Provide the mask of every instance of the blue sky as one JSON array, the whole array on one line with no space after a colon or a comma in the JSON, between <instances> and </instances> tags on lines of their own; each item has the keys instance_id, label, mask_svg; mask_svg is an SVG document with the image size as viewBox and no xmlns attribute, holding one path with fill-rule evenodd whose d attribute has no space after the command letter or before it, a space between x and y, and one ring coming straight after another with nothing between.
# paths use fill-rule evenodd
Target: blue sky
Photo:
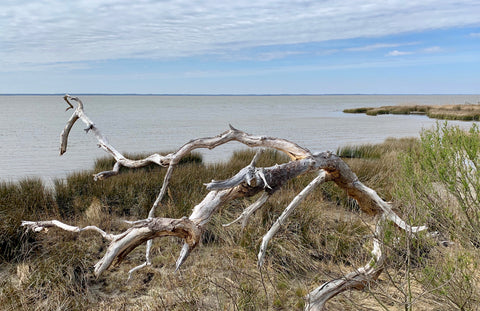
<instances>
[{"instance_id":1,"label":"blue sky","mask_svg":"<svg viewBox=\"0 0 480 311\"><path fill-rule=\"evenodd\" d=\"M480 94L480 1L408 0L371 1L335 0L312 1L304 0L233 1L139 0L78 1L50 0L41 1L3 0L0 5L0 93L73 93L206 94L388 94L455 94Z\"/></svg>"}]
</instances>

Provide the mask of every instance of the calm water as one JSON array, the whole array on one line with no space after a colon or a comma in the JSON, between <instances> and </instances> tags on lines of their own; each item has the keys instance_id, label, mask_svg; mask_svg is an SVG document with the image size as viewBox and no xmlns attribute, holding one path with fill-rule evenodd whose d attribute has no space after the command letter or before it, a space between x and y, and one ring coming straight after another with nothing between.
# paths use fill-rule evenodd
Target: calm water
<instances>
[{"instance_id":1,"label":"calm water","mask_svg":"<svg viewBox=\"0 0 480 311\"><path fill-rule=\"evenodd\" d=\"M121 152L153 152L174 150L193 138L216 135L228 129L228 123L251 134L286 138L314 151L334 150L343 145L381 142L388 137L418 136L422 128L430 128L436 121L423 116L397 116L389 115L374 117L358 114L345 114L341 111L346 108L403 104L447 104L480 103L480 95L405 95L273 96L92 96L81 96L85 106L85 112ZM96 147L96 141L91 134L86 135L81 122L76 123L70 134L68 151L63 156L59 157L59 135L72 111L65 112L66 105L61 96L0 96L0 180L14 181L29 176L40 176L48 183L71 172L92 167L95 158L106 154ZM202 152L206 161L226 160L231 152L243 146L237 143L231 143L216 149ZM466 127L471 125L467 122L450 122Z\"/></svg>"}]
</instances>

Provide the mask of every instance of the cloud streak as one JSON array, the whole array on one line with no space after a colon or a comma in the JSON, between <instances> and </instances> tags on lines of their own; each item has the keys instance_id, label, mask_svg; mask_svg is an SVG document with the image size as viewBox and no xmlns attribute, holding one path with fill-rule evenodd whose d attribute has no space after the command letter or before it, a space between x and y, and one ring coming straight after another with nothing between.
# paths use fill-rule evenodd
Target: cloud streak
<instances>
[{"instance_id":1,"label":"cloud streak","mask_svg":"<svg viewBox=\"0 0 480 311\"><path fill-rule=\"evenodd\" d=\"M426 53L436 53L441 52L444 50L441 47L437 46L434 46L430 47L423 49L423 52Z\"/></svg>"},{"instance_id":2,"label":"cloud streak","mask_svg":"<svg viewBox=\"0 0 480 311\"><path fill-rule=\"evenodd\" d=\"M401 56L413 54L413 52L402 51L394 50L392 51L391 51L386 55L391 56Z\"/></svg>"},{"instance_id":3,"label":"cloud streak","mask_svg":"<svg viewBox=\"0 0 480 311\"><path fill-rule=\"evenodd\" d=\"M254 2L241 0L233 2L229 1L206 0L201 3L182 0L158 1L151 0L133 1L120 0L96 1L31 0L27 1L2 1L0 5L0 56L5 68L62 63L134 58L147 59L172 59L181 57L227 55L236 51L266 46L300 44L354 38L378 37L407 32L478 25L479 2L466 0L456 1L396 1L381 2L374 0L364 1L360 4L356 1L301 1L274 0ZM349 49L357 51L399 47L395 44L379 44ZM288 54L273 51L262 55L265 60L278 58ZM406 54L396 50L389 53L393 56Z\"/></svg>"},{"instance_id":4,"label":"cloud streak","mask_svg":"<svg viewBox=\"0 0 480 311\"><path fill-rule=\"evenodd\" d=\"M407 43L379 43L365 46L355 47L345 49L345 51L356 52L367 52L380 49L391 48L402 46L415 45L420 43L418 42L411 42Z\"/></svg>"}]
</instances>

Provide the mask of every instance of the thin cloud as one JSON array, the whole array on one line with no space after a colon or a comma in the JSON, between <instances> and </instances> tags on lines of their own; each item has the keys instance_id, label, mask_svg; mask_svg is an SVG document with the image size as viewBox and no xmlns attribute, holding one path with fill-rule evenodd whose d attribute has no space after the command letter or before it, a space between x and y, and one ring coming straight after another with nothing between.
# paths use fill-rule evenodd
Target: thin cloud
<instances>
[{"instance_id":1,"label":"thin cloud","mask_svg":"<svg viewBox=\"0 0 480 311\"><path fill-rule=\"evenodd\" d=\"M345 49L345 51L357 52L370 51L381 49L398 47L402 46L406 46L418 44L420 43L416 42L410 42L408 43L380 43L363 46L350 48Z\"/></svg>"},{"instance_id":2,"label":"thin cloud","mask_svg":"<svg viewBox=\"0 0 480 311\"><path fill-rule=\"evenodd\" d=\"M412 54L427 53L429 54L434 53L438 53L443 51L443 49L441 47L437 46L433 46L431 47L423 48L423 49L415 51L403 51L395 50L391 51L386 54L388 56L393 56L393 57L397 56L414 55Z\"/></svg>"},{"instance_id":3,"label":"thin cloud","mask_svg":"<svg viewBox=\"0 0 480 311\"><path fill-rule=\"evenodd\" d=\"M265 61L269 61L278 59L282 59L288 57L288 56L305 54L305 52L295 51L277 51L275 52L261 53L258 58L260 60Z\"/></svg>"},{"instance_id":4,"label":"thin cloud","mask_svg":"<svg viewBox=\"0 0 480 311\"><path fill-rule=\"evenodd\" d=\"M402 51L394 50L392 51L391 51L386 55L391 56L400 56L413 54L413 52Z\"/></svg>"},{"instance_id":5,"label":"thin cloud","mask_svg":"<svg viewBox=\"0 0 480 311\"><path fill-rule=\"evenodd\" d=\"M422 50L423 52L428 53L436 53L441 52L444 50L441 47L437 46L432 46L434 47L429 47Z\"/></svg>"},{"instance_id":6,"label":"thin cloud","mask_svg":"<svg viewBox=\"0 0 480 311\"><path fill-rule=\"evenodd\" d=\"M380 60L361 62L347 62L343 64L304 65L283 66L257 69L253 68L247 68L231 70L216 70L216 69L200 71L190 71L183 73L183 77L194 78L244 77L265 75L272 74L292 73L338 70L385 68L391 68L432 64L451 63L455 64L473 62L476 60L476 55L463 55L460 61L457 57L443 56L430 57L427 59L405 58L400 58L393 61L387 57ZM172 77L169 75L164 75L165 80Z\"/></svg>"},{"instance_id":7,"label":"thin cloud","mask_svg":"<svg viewBox=\"0 0 480 311\"><path fill-rule=\"evenodd\" d=\"M480 33L470 33L469 36L475 38L480 38Z\"/></svg>"}]
</instances>

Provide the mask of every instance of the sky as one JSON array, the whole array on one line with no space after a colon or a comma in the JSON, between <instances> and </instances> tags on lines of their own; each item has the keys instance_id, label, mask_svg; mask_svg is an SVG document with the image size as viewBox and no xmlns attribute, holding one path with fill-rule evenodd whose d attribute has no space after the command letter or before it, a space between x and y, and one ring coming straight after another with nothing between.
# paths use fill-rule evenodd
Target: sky
<instances>
[{"instance_id":1,"label":"sky","mask_svg":"<svg viewBox=\"0 0 480 311\"><path fill-rule=\"evenodd\" d=\"M68 0L1 0L0 5L0 94L26 93L49 94L55 93L156 94L480 94L480 0L318 0L196 1L178 0Z\"/></svg>"}]
</instances>

